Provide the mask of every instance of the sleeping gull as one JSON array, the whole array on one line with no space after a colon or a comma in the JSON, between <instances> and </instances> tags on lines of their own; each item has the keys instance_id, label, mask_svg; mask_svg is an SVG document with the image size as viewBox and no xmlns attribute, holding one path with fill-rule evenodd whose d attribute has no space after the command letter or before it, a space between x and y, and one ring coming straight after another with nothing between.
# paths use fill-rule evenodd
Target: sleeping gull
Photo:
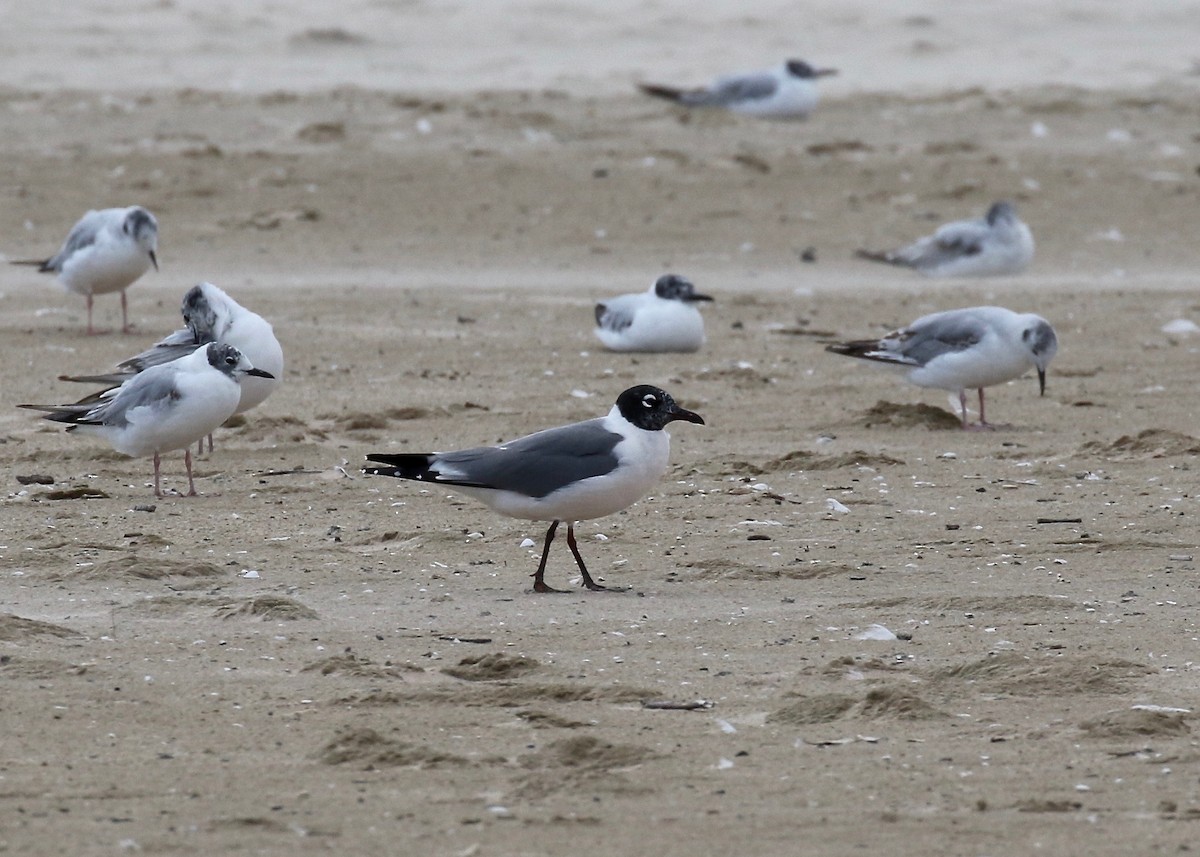
<instances>
[{"instance_id":1,"label":"sleeping gull","mask_svg":"<svg viewBox=\"0 0 1200 857\"><path fill-rule=\"evenodd\" d=\"M788 60L775 69L723 76L704 87L690 89L654 84L639 84L639 89L646 94L668 100L685 107L719 107L747 116L771 119L802 119L807 117L817 105L819 98L816 82L819 77L836 74L835 69L817 69L802 60Z\"/></svg>"},{"instance_id":2,"label":"sleeping gull","mask_svg":"<svg viewBox=\"0 0 1200 857\"><path fill-rule=\"evenodd\" d=\"M983 218L953 222L942 225L932 235L926 236L907 246L891 251L856 251L860 258L911 268L931 277L961 277L1009 275L1021 272L1031 263L1034 253L1034 241L1029 227L1018 218L1014 205L1001 200L993 204Z\"/></svg>"},{"instance_id":3,"label":"sleeping gull","mask_svg":"<svg viewBox=\"0 0 1200 857\"><path fill-rule=\"evenodd\" d=\"M695 303L714 300L709 296L697 293L689 280L675 274L668 274L658 278L647 292L623 295L597 304L595 308L596 335L608 349L615 351L656 352L690 352L698 350L705 340L703 319Z\"/></svg>"},{"instance_id":4,"label":"sleeping gull","mask_svg":"<svg viewBox=\"0 0 1200 857\"><path fill-rule=\"evenodd\" d=\"M88 211L72 228L63 245L56 254L45 260L18 260L12 264L37 265L39 272L56 274L59 281L66 289L86 296L88 317L87 334L93 334L93 296L119 291L121 295L122 333L130 333L127 312L126 289L153 265L157 271L158 224L153 214L141 206Z\"/></svg>"},{"instance_id":5,"label":"sleeping gull","mask_svg":"<svg viewBox=\"0 0 1200 857\"><path fill-rule=\"evenodd\" d=\"M606 416L542 431L497 446L428 454L369 454L367 460L384 466L365 466L363 472L450 486L479 500L496 512L512 517L551 522L545 538L540 564L533 576L535 593L556 592L543 581L550 546L560 521L568 522L567 541L589 591L606 589L591 577L578 550L574 532L574 522L607 516L628 507L649 491L667 469L669 450L668 422L682 420L703 425L702 417L677 405L670 395L655 386L641 385L626 389Z\"/></svg>"},{"instance_id":6,"label":"sleeping gull","mask_svg":"<svg viewBox=\"0 0 1200 857\"><path fill-rule=\"evenodd\" d=\"M238 349L230 345L212 343L174 361L149 368L131 378L104 397L62 406L20 405L25 408L47 411L43 419L70 424L68 430L98 435L108 440L116 451L134 457L153 455L156 496L161 498L160 454L184 448L190 496L196 496L189 446L215 429L233 414L240 401L240 379L247 377L271 378L270 374L253 366Z\"/></svg>"},{"instance_id":7,"label":"sleeping gull","mask_svg":"<svg viewBox=\"0 0 1200 857\"><path fill-rule=\"evenodd\" d=\"M827 350L838 354L886 363L906 371L908 380L918 386L945 389L958 394L961 407L963 429L969 428L966 403L966 389L978 389L980 428L989 428L984 411L984 388L1020 377L1032 367L1037 369L1040 391L1044 396L1046 368L1057 352L1057 339L1053 327L1039 315L1017 313L1001 307L984 306L946 311L927 315L879 339L829 344Z\"/></svg>"}]
</instances>

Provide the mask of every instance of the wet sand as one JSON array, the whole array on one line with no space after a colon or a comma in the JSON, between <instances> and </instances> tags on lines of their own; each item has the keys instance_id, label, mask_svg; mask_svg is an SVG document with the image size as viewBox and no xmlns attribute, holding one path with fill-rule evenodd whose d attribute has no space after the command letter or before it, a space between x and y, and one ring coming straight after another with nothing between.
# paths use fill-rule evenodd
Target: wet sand
<instances>
[{"instance_id":1,"label":"wet sand","mask_svg":"<svg viewBox=\"0 0 1200 857\"><path fill-rule=\"evenodd\" d=\"M935 854L1176 852L1193 847L1200 797L1196 766L1196 335L1163 333L1173 319L1197 320L1195 88L1184 81L1156 87L957 89L910 97L847 92L799 126L684 115L624 92L579 94L560 87L431 93L329 87L306 92L7 90L0 97L9 202L0 213L7 258L48 254L88 206L142 202L161 218L161 267L128 290L136 336L83 337L84 302L20 267L0 271L0 459L7 477L0 553L1 847L11 853L312 853L547 854L848 853L895 847ZM578 528L590 570L624 591L535 597L529 589L544 526L499 517L463 496L357 473L363 454L484 444L606 411L625 386L658 383L709 423L673 426L672 466L660 489L625 512ZM206 278L273 322L289 361L284 385L266 403L218 433L216 451L197 460L199 498L153 498L150 461L127 459L12 405L72 399L88 391L54 377L110 366L178 326L178 299ZM930 311L984 303L1037 312L1056 324L1061 345L1043 398L1032 375L988 391L993 432L960 432L945 395L824 351L823 340L871 335ZM1038 257L1020 278L937 282L851 258L854 248L892 246L1011 197L1038 238ZM590 333L594 300L644 288L663 271L683 273L718 301L706 309L709 343L698 355L610 355ZM566 545L555 544L547 582L579 585ZM167 487L186 487L179 453L164 461ZM119 323L117 300L97 298L97 324ZM860 639L877 624L897 639Z\"/></svg>"}]
</instances>

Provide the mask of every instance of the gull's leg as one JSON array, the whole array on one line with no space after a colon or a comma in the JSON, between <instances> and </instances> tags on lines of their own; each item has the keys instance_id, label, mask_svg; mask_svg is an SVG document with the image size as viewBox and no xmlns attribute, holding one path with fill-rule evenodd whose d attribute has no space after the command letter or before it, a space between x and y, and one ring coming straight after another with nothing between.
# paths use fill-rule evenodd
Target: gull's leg
<instances>
[{"instance_id":1,"label":"gull's leg","mask_svg":"<svg viewBox=\"0 0 1200 857\"><path fill-rule=\"evenodd\" d=\"M125 290L121 290L120 295L122 314L122 334L129 334L132 332L128 323L127 310L127 296Z\"/></svg>"},{"instance_id":2,"label":"gull's leg","mask_svg":"<svg viewBox=\"0 0 1200 857\"><path fill-rule=\"evenodd\" d=\"M86 296L87 314L88 318L87 325L87 335L95 335L96 332L93 326L93 295L89 293Z\"/></svg>"},{"instance_id":3,"label":"gull's leg","mask_svg":"<svg viewBox=\"0 0 1200 857\"><path fill-rule=\"evenodd\" d=\"M189 482L189 491L187 496L197 496L197 492L194 484L192 466L192 460L190 452L190 447L185 449L185 465Z\"/></svg>"},{"instance_id":4,"label":"gull's leg","mask_svg":"<svg viewBox=\"0 0 1200 857\"><path fill-rule=\"evenodd\" d=\"M556 520L551 523L546 536L541 560L537 570L533 575L534 581L533 588L536 593L545 593L562 592L563 590L554 589L545 584L544 579L544 573L550 549L559 521Z\"/></svg>"},{"instance_id":5,"label":"gull's leg","mask_svg":"<svg viewBox=\"0 0 1200 857\"><path fill-rule=\"evenodd\" d=\"M966 416L966 390L960 391L960 399L963 409L963 428L966 430L991 430L995 427L985 421L985 401L983 388L978 388L978 392L980 409L980 421L976 424L968 424Z\"/></svg>"},{"instance_id":6,"label":"gull's leg","mask_svg":"<svg viewBox=\"0 0 1200 857\"><path fill-rule=\"evenodd\" d=\"M959 395L961 414L962 428L965 430L969 430L967 403L967 397L965 389L961 389Z\"/></svg>"},{"instance_id":7,"label":"gull's leg","mask_svg":"<svg viewBox=\"0 0 1200 857\"><path fill-rule=\"evenodd\" d=\"M567 542L582 574L584 584L587 589L594 591L602 591L608 588L595 582L589 573L579 552L576 541L573 528L573 521L568 526Z\"/></svg>"},{"instance_id":8,"label":"gull's leg","mask_svg":"<svg viewBox=\"0 0 1200 857\"><path fill-rule=\"evenodd\" d=\"M153 457L155 488L155 496L161 500L163 496L161 490L160 463L160 456L156 451Z\"/></svg>"}]
</instances>

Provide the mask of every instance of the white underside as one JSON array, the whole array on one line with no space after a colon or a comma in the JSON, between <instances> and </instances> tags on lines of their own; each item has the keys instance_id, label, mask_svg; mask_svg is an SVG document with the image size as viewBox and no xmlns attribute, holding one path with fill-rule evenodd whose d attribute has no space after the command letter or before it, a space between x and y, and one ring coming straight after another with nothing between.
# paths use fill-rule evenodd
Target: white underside
<instances>
[{"instance_id":1,"label":"white underside","mask_svg":"<svg viewBox=\"0 0 1200 857\"><path fill-rule=\"evenodd\" d=\"M132 241L114 240L102 232L96 243L74 253L66 262L58 275L59 282L70 291L83 295L97 295L117 292L126 288L151 268L151 261L146 251Z\"/></svg>"},{"instance_id":2,"label":"white underside","mask_svg":"<svg viewBox=\"0 0 1200 857\"><path fill-rule=\"evenodd\" d=\"M661 352L692 352L698 350L705 342L704 322L700 311L693 305L676 300L665 300L647 295L628 295L604 303L612 310L621 301L636 298L637 302L632 308L634 322L622 330L616 331L601 327L595 328L595 334L608 349L615 351Z\"/></svg>"}]
</instances>

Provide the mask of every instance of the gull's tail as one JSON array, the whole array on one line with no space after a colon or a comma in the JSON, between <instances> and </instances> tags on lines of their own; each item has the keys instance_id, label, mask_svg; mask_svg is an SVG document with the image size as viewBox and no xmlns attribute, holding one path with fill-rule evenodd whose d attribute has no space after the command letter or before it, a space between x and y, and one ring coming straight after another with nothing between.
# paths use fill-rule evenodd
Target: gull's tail
<instances>
[{"instance_id":1,"label":"gull's tail","mask_svg":"<svg viewBox=\"0 0 1200 857\"><path fill-rule=\"evenodd\" d=\"M77 376L59 375L57 380L64 381L82 383L99 384L109 387L118 386L128 380L136 374L135 372L126 372L122 373L114 372L107 374L84 376Z\"/></svg>"},{"instance_id":2,"label":"gull's tail","mask_svg":"<svg viewBox=\"0 0 1200 857\"><path fill-rule=\"evenodd\" d=\"M49 259L31 259L27 260L8 260L9 264L25 266L36 266L40 272L45 273L52 270L49 266Z\"/></svg>"},{"instance_id":3,"label":"gull's tail","mask_svg":"<svg viewBox=\"0 0 1200 857\"><path fill-rule=\"evenodd\" d=\"M906 267L907 263L901 258L891 251L875 251L864 249L859 249L855 251L855 257L875 262L883 263L897 266Z\"/></svg>"},{"instance_id":4,"label":"gull's tail","mask_svg":"<svg viewBox=\"0 0 1200 857\"><path fill-rule=\"evenodd\" d=\"M365 466L361 469L365 474L388 476L404 479L423 481L429 480L429 469L434 457L429 454L368 454L366 457L368 461L387 466Z\"/></svg>"},{"instance_id":5,"label":"gull's tail","mask_svg":"<svg viewBox=\"0 0 1200 857\"><path fill-rule=\"evenodd\" d=\"M662 85L641 83L638 86L639 90L648 95L659 98L665 99L677 104L682 102L684 94L684 90L680 88Z\"/></svg>"},{"instance_id":6,"label":"gull's tail","mask_svg":"<svg viewBox=\"0 0 1200 857\"><path fill-rule=\"evenodd\" d=\"M20 408L45 412L42 419L72 424L95 424L94 421L86 419L87 414L93 409L95 403L86 403L82 402L74 405L54 405L22 404L16 406Z\"/></svg>"}]
</instances>

